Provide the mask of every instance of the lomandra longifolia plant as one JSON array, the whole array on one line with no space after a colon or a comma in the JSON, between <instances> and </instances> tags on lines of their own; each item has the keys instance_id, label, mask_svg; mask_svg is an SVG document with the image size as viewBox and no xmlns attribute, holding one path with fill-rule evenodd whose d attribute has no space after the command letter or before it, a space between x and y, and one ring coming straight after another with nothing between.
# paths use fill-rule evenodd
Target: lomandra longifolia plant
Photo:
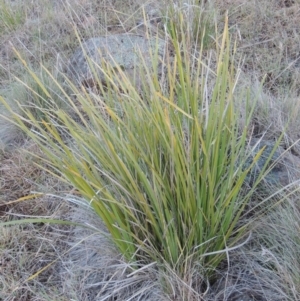
<instances>
[{"instance_id":1,"label":"lomandra longifolia plant","mask_svg":"<svg viewBox=\"0 0 300 301\"><path fill-rule=\"evenodd\" d=\"M38 121L25 105L20 105L21 113L13 113L15 122L42 148L47 157L46 161L52 172L65 179L80 192L105 224L114 243L127 260L143 264L155 262L161 267L168 266L183 276L187 262L197 264L210 274L226 256L225 250L235 246L242 237L246 237L247 227L238 222L251 193L241 195L244 181L260 154L255 157L252 165L244 169L244 156L247 128L251 115L247 116L246 128L238 129L239 107L234 99L245 99L247 94L235 96L237 80L234 70L231 44L226 21L222 37L216 43L216 60L203 60L201 47L196 50L190 46L189 35L180 34L181 40L177 38L182 24L169 24L169 37L174 56L167 54L164 60L164 80L157 75L158 56L152 52L153 68L146 67L141 56L141 86L137 89L120 67L100 66L88 59L96 78L99 67L106 76L106 87L98 79L98 94L69 83L78 103L65 91L61 83L53 79L72 111L63 110L56 106L50 91L35 77L49 104L53 100L53 106L37 107L44 119Z\"/></svg>"}]
</instances>

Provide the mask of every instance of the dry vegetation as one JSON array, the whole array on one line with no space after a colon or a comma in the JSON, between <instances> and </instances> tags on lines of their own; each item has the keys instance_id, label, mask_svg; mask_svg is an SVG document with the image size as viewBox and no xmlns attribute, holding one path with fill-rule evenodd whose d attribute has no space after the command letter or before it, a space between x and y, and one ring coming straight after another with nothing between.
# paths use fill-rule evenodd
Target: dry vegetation
<instances>
[{"instance_id":1,"label":"dry vegetation","mask_svg":"<svg viewBox=\"0 0 300 301\"><path fill-rule=\"evenodd\" d=\"M227 260L220 265L216 279L209 285L193 283L195 268L190 266L185 279L179 279L171 269L159 274L152 264L135 270L124 259L105 235L105 227L72 187L46 172L38 156L43 156L41 150L16 127L0 116L0 221L5 222L33 218L62 219L87 226L50 224L41 219L39 223L18 224L8 227L0 226L0 301L55 300L76 300L80 301L105 300L221 300L243 301L258 300L300 300L300 209L298 192L289 193L300 185L297 183L283 190L277 198L282 200L281 204L256 223L250 242L227 254ZM296 156L300 156L299 130L300 126L300 0L243 0L225 1L213 0L209 1L186 1L182 6L188 12L192 4L202 6L202 15L211 16L206 20L207 34L205 54L209 54L224 25L224 16L228 10L230 32L237 43L236 65L241 66L239 86L235 89L249 88L253 101L257 99L254 115L249 132L256 137L263 136L269 140L277 139L283 131L282 147ZM13 106L14 100L29 104L41 101L34 92L42 93L24 70L24 65L18 60L13 48L17 49L27 63L47 84L47 77L41 70L40 63L47 67L58 81L65 68L65 62L79 44L76 31L82 40L95 36L132 30L143 17L143 11L139 0L57 0L17 1L0 0L0 94ZM160 7L164 13L177 1L166 0L151 4ZM59 90L50 87L60 107L64 108L65 104ZM10 115L0 103L0 114ZM31 87L31 94L20 81Z\"/></svg>"}]
</instances>

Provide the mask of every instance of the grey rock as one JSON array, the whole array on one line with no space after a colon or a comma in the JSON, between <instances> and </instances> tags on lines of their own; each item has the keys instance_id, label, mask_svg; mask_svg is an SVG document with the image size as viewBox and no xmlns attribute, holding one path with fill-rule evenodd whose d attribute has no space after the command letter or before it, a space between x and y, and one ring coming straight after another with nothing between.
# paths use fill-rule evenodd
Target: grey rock
<instances>
[{"instance_id":1,"label":"grey rock","mask_svg":"<svg viewBox=\"0 0 300 301\"><path fill-rule=\"evenodd\" d=\"M286 151L283 147L279 146L273 154L267 165L267 169L271 169L268 173L264 178L265 182L270 185L276 185L285 186L299 179L300 179L300 157L293 155L290 151ZM250 166L254 158L259 151L264 147L264 149L261 155L250 174L246 180L251 186L256 180L258 175L263 168L271 154L275 146L275 142L270 140L266 140L252 139L249 144L251 148L251 154L248 159L246 163L246 167Z\"/></svg>"},{"instance_id":2,"label":"grey rock","mask_svg":"<svg viewBox=\"0 0 300 301\"><path fill-rule=\"evenodd\" d=\"M155 53L157 47L159 61L163 59L167 46L165 40L154 38L147 38L140 35L124 34L114 34L114 35L92 38L82 43L82 44L75 52L68 63L67 73L71 80L76 82L77 84L91 87L96 85L97 79L104 84L107 82L106 77L102 69L104 62L108 63L113 69L117 70L117 66L130 78L134 81L134 82L139 88L142 67L151 68L152 64L150 53ZM91 68L88 58L93 62L93 68Z\"/></svg>"}]
</instances>

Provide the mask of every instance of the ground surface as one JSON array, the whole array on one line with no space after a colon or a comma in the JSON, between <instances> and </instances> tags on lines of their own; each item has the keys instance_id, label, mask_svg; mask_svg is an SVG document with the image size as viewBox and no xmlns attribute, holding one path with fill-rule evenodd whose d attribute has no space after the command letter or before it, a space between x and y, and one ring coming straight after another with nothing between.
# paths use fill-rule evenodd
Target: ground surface
<instances>
[{"instance_id":1,"label":"ground surface","mask_svg":"<svg viewBox=\"0 0 300 301\"><path fill-rule=\"evenodd\" d=\"M4 222L23 218L48 217L73 221L79 223L88 223L90 229L67 225L49 224L42 222L35 224L30 223L0 228L0 301L27 300L192 300L183 288L180 292L162 292L161 284L163 277L149 266L132 277L127 277L132 271L112 245L98 230L106 230L72 187L46 173L42 167L42 163L32 154L41 154L41 150L5 119L0 119L0 219ZM297 141L300 137L300 22L300 1L256 0L215 1L199 1L205 16L209 16L206 50L208 54L217 36L221 31L227 11L229 20L230 32L236 41L236 61L240 63L240 83L237 89L249 87L257 104L250 132L259 138L263 133L268 140L276 139L284 131L282 146L298 158L300 154L300 145ZM14 51L16 49L37 74L41 74L40 65L41 61L59 79L59 71L65 70L65 63L79 44L77 34L81 40L106 34L127 32L135 29L136 24L144 18L139 0L66 1L62 0L12 1L0 0L0 94L9 101L17 100L23 103L35 102L35 94L28 92L16 77L31 87L37 90ZM220 267L219 276L203 296L203 300L300 300L300 209L298 196L289 197L285 191L286 202L257 223L251 242L229 255L227 263ZM151 8L161 7L163 12L175 1L165 1L165 3L149 3ZM167 280L180 287L186 287L170 273ZM32 199L25 199L36 192L43 194ZM0 105L0 112L8 117L8 112ZM184 9L193 9L189 4L178 6ZM12 202L24 197L24 202ZM115 283L122 283L120 291ZM40 270L38 276L29 278ZM114 297L107 297L114 290ZM264 77L262 88L260 82ZM287 119L290 123L285 127Z\"/></svg>"}]
</instances>

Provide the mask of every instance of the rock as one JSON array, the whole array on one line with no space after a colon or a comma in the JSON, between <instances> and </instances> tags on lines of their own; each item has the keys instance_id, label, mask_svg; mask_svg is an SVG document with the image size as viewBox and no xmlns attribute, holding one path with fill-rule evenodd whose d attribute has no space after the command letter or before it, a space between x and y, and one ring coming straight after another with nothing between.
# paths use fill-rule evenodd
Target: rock
<instances>
[{"instance_id":1,"label":"rock","mask_svg":"<svg viewBox=\"0 0 300 301\"><path fill-rule=\"evenodd\" d=\"M80 85L91 87L95 86L97 81L95 77L96 72L99 81L105 85L106 81L106 77L101 69L103 66L103 62L107 62L115 71L118 65L121 69L128 77L132 79L137 87L140 87L141 67L145 65L148 69L152 67L152 63L150 53L155 53L157 47L159 61L161 61L166 52L167 44L164 40L155 38L147 38L140 35L124 34L114 34L114 35L92 38L82 43L82 44L75 52L68 63L67 74L71 80ZM95 72L91 70L87 57L89 57L94 64Z\"/></svg>"},{"instance_id":2,"label":"rock","mask_svg":"<svg viewBox=\"0 0 300 301\"><path fill-rule=\"evenodd\" d=\"M268 164L267 168L271 168L270 172L266 175L264 179L266 184L272 185L276 185L285 186L291 183L296 180L300 179L300 158L294 155L289 151L285 151L283 147L279 146L274 153L271 159ZM260 149L265 148L261 156L258 160L255 166L246 180L250 185L256 181L258 173L261 171L268 159L275 145L275 141L268 140L252 139L250 142L250 146L252 149L252 153L246 163L246 166L249 166Z\"/></svg>"}]
</instances>

